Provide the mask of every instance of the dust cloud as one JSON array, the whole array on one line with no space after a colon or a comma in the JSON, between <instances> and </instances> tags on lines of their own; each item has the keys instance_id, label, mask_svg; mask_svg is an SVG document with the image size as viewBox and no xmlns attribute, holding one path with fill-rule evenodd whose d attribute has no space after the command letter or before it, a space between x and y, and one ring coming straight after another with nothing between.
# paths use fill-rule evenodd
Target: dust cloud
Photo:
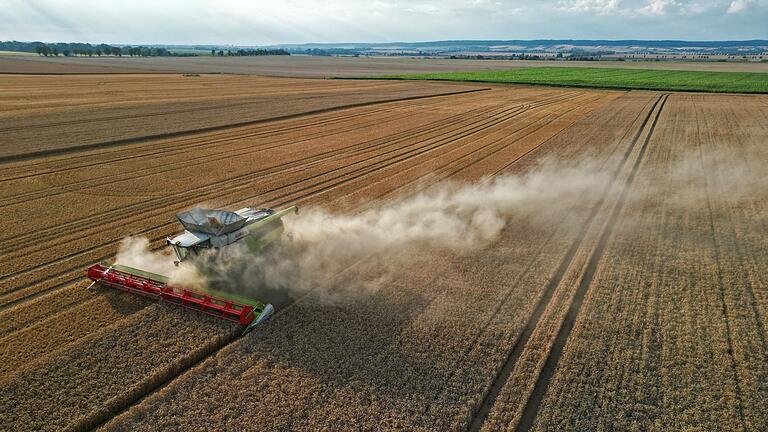
<instances>
[{"instance_id":1,"label":"dust cloud","mask_svg":"<svg viewBox=\"0 0 768 432\"><path fill-rule=\"evenodd\" d=\"M661 193L665 190L671 194L673 205L686 208L695 206L702 202L710 201L713 205L734 204L741 202L762 200L768 197L768 169L763 161L762 149L757 146L745 146L738 151L725 147L711 150L703 154L699 152L691 151L672 160L669 165L656 168L661 173L653 178L651 190L656 193Z\"/></svg>"},{"instance_id":2,"label":"dust cloud","mask_svg":"<svg viewBox=\"0 0 768 432\"><path fill-rule=\"evenodd\" d=\"M586 159L576 162L545 160L524 175L505 175L483 179L475 183L442 182L419 193L369 205L357 213L341 213L318 207L301 209L300 215L283 218L287 228L284 241L262 254L254 256L238 245L226 248L217 257L204 257L205 277L187 262L175 267L173 251L150 253L146 239L125 239L116 262L170 276L173 283L190 285L215 282L218 289L269 299L279 303L314 289L347 289L345 295L367 292L363 282L343 288L333 279L353 265L358 268L364 259L367 266L389 267L390 271L397 271L414 252L447 251L454 254L462 254L492 245L508 225L515 223L534 225L542 229L555 229L564 225L580 226L599 197L610 197L621 192L615 181L619 159L598 160ZM625 197L628 202L653 202L650 197L664 193L676 206L698 206L705 200L737 200L765 194L768 178L764 167L743 159L716 164L720 171L708 170L699 153L693 152L659 166L646 167L645 180ZM729 190L729 194L717 194L710 184L713 173L722 181L718 190ZM721 154L720 163L727 157Z\"/></svg>"},{"instance_id":3,"label":"dust cloud","mask_svg":"<svg viewBox=\"0 0 768 432\"><path fill-rule=\"evenodd\" d=\"M147 239L127 238L121 245L116 262L170 276L172 283L180 284L215 283L216 288L241 294L270 298L295 297L310 290L332 285L331 281L346 269L365 260L372 265L390 267L395 271L413 251L441 250L460 254L491 245L514 219L523 219L541 224L566 223L575 218L573 203L586 193L601 193L610 182L611 174L594 161L565 164L548 160L526 175L515 176L509 175L483 179L476 183L442 182L414 195L400 197L371 205L356 213L339 213L319 207L303 208L298 216L285 216L286 233L284 241L257 257L238 244L220 251L216 257L204 257L198 261L198 266L205 269L205 277L187 262L175 267L173 251L149 252ZM357 286L354 291L365 292L364 288Z\"/></svg>"},{"instance_id":4,"label":"dust cloud","mask_svg":"<svg viewBox=\"0 0 768 432\"><path fill-rule=\"evenodd\" d=\"M176 257L172 249L167 248L157 251L150 250L150 241L144 237L127 237L120 242L119 249L115 259L115 263L139 269L169 277L173 283L192 288L199 286L204 283L204 279L195 266L186 264L175 265Z\"/></svg>"}]
</instances>

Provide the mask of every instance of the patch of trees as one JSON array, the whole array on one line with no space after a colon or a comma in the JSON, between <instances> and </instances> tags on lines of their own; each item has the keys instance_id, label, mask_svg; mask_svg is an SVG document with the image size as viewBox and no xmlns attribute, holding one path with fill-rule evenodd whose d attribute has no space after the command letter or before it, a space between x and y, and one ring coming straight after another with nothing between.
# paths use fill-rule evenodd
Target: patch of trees
<instances>
[{"instance_id":1,"label":"patch of trees","mask_svg":"<svg viewBox=\"0 0 768 432\"><path fill-rule=\"evenodd\" d=\"M164 48L140 46L135 47L127 46L122 48L123 55L136 56L148 57L163 56L170 56L175 55Z\"/></svg>"},{"instance_id":2,"label":"patch of trees","mask_svg":"<svg viewBox=\"0 0 768 432\"><path fill-rule=\"evenodd\" d=\"M578 48L572 48L569 60L589 61L598 59L601 57L615 54L617 52L610 50L586 50Z\"/></svg>"},{"instance_id":3,"label":"patch of trees","mask_svg":"<svg viewBox=\"0 0 768 432\"><path fill-rule=\"evenodd\" d=\"M255 56L278 55L290 55L290 53L283 49L248 49L226 50L228 51L212 49L210 54L213 56Z\"/></svg>"},{"instance_id":4,"label":"patch of trees","mask_svg":"<svg viewBox=\"0 0 768 432\"><path fill-rule=\"evenodd\" d=\"M336 48L326 48L328 49L310 48L312 49L298 50L294 50L295 52L300 53L305 55L316 56L359 56L361 51L356 49Z\"/></svg>"}]
</instances>

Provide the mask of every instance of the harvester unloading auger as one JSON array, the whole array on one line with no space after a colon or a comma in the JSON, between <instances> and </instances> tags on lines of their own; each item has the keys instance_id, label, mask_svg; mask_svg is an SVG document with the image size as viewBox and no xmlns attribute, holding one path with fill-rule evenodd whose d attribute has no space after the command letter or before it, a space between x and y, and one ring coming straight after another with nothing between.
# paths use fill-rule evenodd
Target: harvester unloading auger
<instances>
[{"instance_id":1,"label":"harvester unloading auger","mask_svg":"<svg viewBox=\"0 0 768 432\"><path fill-rule=\"evenodd\" d=\"M178 259L176 264L210 252L214 259L226 259L228 246L238 243L244 246L249 253L260 254L267 246L280 240L283 235L284 226L281 218L290 213L298 213L298 208L294 206L280 211L263 208L244 208L235 212L197 208L177 214L177 218L185 228L185 232L172 238L168 237L165 242L173 248ZM220 318L239 323L245 327L243 334L247 333L274 313L274 305L262 301L215 290L211 287L192 289L168 283L170 277L118 264L109 265L97 264L89 268L87 274L94 284L106 286L174 304Z\"/></svg>"}]
</instances>

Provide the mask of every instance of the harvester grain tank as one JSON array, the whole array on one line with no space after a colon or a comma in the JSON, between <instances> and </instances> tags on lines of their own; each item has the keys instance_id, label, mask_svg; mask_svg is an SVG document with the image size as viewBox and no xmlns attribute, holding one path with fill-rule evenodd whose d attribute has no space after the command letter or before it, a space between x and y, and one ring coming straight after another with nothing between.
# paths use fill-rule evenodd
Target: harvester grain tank
<instances>
[{"instance_id":1,"label":"harvester grain tank","mask_svg":"<svg viewBox=\"0 0 768 432\"><path fill-rule=\"evenodd\" d=\"M176 265L199 256L215 260L226 260L236 244L242 245L250 254L260 254L270 245L282 239L284 229L283 216L298 212L298 208L294 206L280 211L266 208L245 208L235 211L205 209L197 208L177 214L177 218L185 229L183 233L166 239L166 244L173 248L177 258ZM107 265L97 264L89 268L87 274L94 284L106 286L174 304L245 325L244 334L274 313L273 305L254 299L216 290L209 287L192 289L169 283L170 277L118 264ZM238 248L238 254L244 249Z\"/></svg>"}]
</instances>

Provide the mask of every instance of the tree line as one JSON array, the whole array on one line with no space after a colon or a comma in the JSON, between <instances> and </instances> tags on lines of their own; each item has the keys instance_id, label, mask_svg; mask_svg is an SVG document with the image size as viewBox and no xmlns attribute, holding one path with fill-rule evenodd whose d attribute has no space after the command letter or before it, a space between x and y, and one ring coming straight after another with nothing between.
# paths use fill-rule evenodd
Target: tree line
<instances>
[{"instance_id":1,"label":"tree line","mask_svg":"<svg viewBox=\"0 0 768 432\"><path fill-rule=\"evenodd\" d=\"M135 56L145 57L166 56L196 56L200 53L174 52L162 47L134 46L114 46L106 44L72 43L53 43L9 41L0 41L0 51L26 52L35 53L41 56ZM290 55L290 52L283 49L239 49L233 50L211 49L211 56L253 56L276 55Z\"/></svg>"},{"instance_id":2,"label":"tree line","mask_svg":"<svg viewBox=\"0 0 768 432\"><path fill-rule=\"evenodd\" d=\"M36 53L42 56L122 56L140 56L144 57L165 56L173 56L177 55L164 48L154 47L138 46L134 47L130 46L119 47L106 44L100 44L94 45L87 43L54 43L32 42L6 41L0 43L0 50L4 51L27 52Z\"/></svg>"}]
</instances>

